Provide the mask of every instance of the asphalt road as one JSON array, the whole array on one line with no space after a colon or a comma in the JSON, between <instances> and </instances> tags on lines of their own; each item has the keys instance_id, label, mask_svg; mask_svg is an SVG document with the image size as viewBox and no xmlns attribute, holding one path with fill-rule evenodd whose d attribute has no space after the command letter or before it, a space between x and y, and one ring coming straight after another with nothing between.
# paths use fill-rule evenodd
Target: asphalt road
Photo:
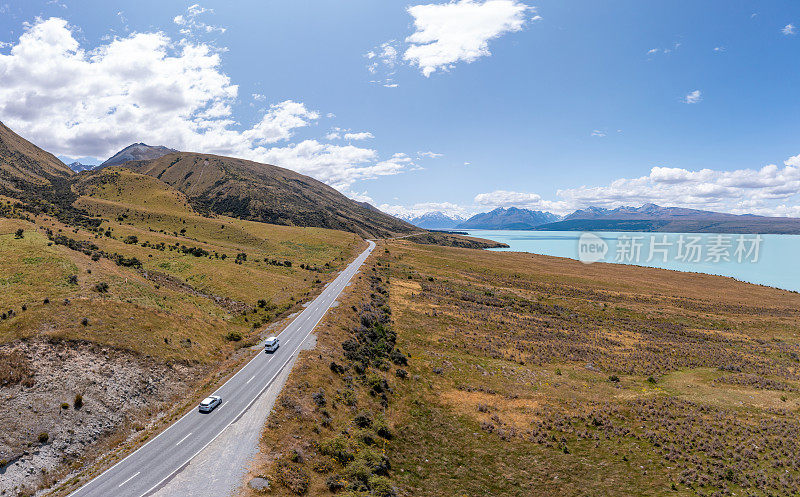
<instances>
[{"instance_id":1,"label":"asphalt road","mask_svg":"<svg viewBox=\"0 0 800 497\"><path fill-rule=\"evenodd\" d=\"M269 386L288 362L299 353L302 344L335 301L338 296L358 270L375 246L374 242L369 241L369 247L362 253L301 312L280 334L280 347L275 353L269 354L262 352L214 392L208 393L222 396L222 404L209 414L199 413L196 407L136 451L70 495L76 497L140 497L154 493L244 413Z\"/></svg>"}]
</instances>

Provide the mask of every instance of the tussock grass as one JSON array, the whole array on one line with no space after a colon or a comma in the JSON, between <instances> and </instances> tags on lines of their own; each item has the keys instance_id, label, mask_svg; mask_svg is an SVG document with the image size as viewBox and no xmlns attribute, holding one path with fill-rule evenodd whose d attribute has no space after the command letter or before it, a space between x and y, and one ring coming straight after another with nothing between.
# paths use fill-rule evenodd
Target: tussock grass
<instances>
[{"instance_id":1,"label":"tussock grass","mask_svg":"<svg viewBox=\"0 0 800 497\"><path fill-rule=\"evenodd\" d=\"M392 456L395 480L411 495L707 495L716 493L743 495L791 495L797 491L800 467L795 461L800 385L800 294L741 283L728 278L604 264L586 266L571 260L527 254L480 252L420 245L401 240L389 242L393 320L400 348L410 352L409 381L399 384L389 419L398 434Z\"/></svg>"}]
</instances>

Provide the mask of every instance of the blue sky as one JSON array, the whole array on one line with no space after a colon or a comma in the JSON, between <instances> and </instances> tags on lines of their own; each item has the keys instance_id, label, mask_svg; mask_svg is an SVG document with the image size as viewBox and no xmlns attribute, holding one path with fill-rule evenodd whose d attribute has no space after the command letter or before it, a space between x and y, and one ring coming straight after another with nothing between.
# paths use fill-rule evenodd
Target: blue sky
<instances>
[{"instance_id":1,"label":"blue sky","mask_svg":"<svg viewBox=\"0 0 800 497\"><path fill-rule=\"evenodd\" d=\"M646 202L728 211L800 216L800 69L800 4L792 1L669 1L635 2L476 0L403 2L366 0L191 2L10 1L0 1L0 119L21 134L66 159L92 157L100 160L135 140L187 150L241 156L285 166L319 178L355 198L366 199L392 213L405 214L435 210L464 215L510 205L564 213L588 205L639 205Z\"/></svg>"}]
</instances>

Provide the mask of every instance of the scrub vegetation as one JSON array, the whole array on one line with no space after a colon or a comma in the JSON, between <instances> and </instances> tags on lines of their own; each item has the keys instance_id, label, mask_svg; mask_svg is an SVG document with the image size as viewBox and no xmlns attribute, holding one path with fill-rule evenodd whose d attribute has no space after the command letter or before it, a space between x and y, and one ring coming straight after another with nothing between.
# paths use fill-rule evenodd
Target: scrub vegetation
<instances>
[{"instance_id":1,"label":"scrub vegetation","mask_svg":"<svg viewBox=\"0 0 800 497\"><path fill-rule=\"evenodd\" d=\"M156 179L117 167L79 176L69 187L71 204L30 203L25 196L0 198L0 383L7 412L18 413L2 422L0 490L16 495L48 487L70 471L76 474L104 453L148 436L145 428L158 429L197 396L199 391L218 381L245 358L264 330L299 308L363 248L364 241L356 234L319 228L279 226L218 216L203 216L194 211L181 193ZM70 375L61 361L69 361Z\"/></svg>"},{"instance_id":2,"label":"scrub vegetation","mask_svg":"<svg viewBox=\"0 0 800 497\"><path fill-rule=\"evenodd\" d=\"M798 454L800 362L800 294L742 283L727 278L607 264L584 265L571 260L525 254L464 251L394 241L389 245L391 270L390 300L399 346L411 354L408 372L411 380L397 387L395 416L389 416L397 435L391 455L398 485L412 495L792 495L800 490Z\"/></svg>"},{"instance_id":3,"label":"scrub vegetation","mask_svg":"<svg viewBox=\"0 0 800 497\"><path fill-rule=\"evenodd\" d=\"M385 458L386 495L706 495L794 495L799 491L800 361L800 294L719 277L609 264L584 265L572 260L527 254L470 250L417 244L401 238L378 246L364 275L320 330L317 350L303 353L265 430L261 456L251 474L272 479L274 495L375 495L375 490L351 468L361 450L379 447ZM392 349L403 351L402 365L387 360L378 368L362 368L361 304L382 293L370 286L372 274L379 278L388 296ZM303 462L290 462L309 482L304 488L281 484L276 472L299 453ZM385 439L358 423L370 415L386 426L392 436ZM384 393L376 394L370 387L385 381ZM247 487L242 495L257 495Z\"/></svg>"}]
</instances>

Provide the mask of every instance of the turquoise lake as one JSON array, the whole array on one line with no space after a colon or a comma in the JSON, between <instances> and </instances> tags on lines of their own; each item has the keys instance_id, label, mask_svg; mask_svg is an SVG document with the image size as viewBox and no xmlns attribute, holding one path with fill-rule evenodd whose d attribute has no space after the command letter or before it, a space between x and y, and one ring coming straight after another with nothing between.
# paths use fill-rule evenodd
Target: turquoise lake
<instances>
[{"instance_id":1,"label":"turquoise lake","mask_svg":"<svg viewBox=\"0 0 800 497\"><path fill-rule=\"evenodd\" d=\"M795 291L800 291L800 236L786 235L758 235L678 233L595 232L586 237L607 247L607 254L597 261L636 265L727 276L743 281ZM510 248L492 250L524 252L570 258L579 260L579 241L586 242L582 232L496 230L464 230L471 235L509 244ZM582 250L587 254L587 243L582 243ZM593 239L591 235L596 235L601 242Z\"/></svg>"}]
</instances>

